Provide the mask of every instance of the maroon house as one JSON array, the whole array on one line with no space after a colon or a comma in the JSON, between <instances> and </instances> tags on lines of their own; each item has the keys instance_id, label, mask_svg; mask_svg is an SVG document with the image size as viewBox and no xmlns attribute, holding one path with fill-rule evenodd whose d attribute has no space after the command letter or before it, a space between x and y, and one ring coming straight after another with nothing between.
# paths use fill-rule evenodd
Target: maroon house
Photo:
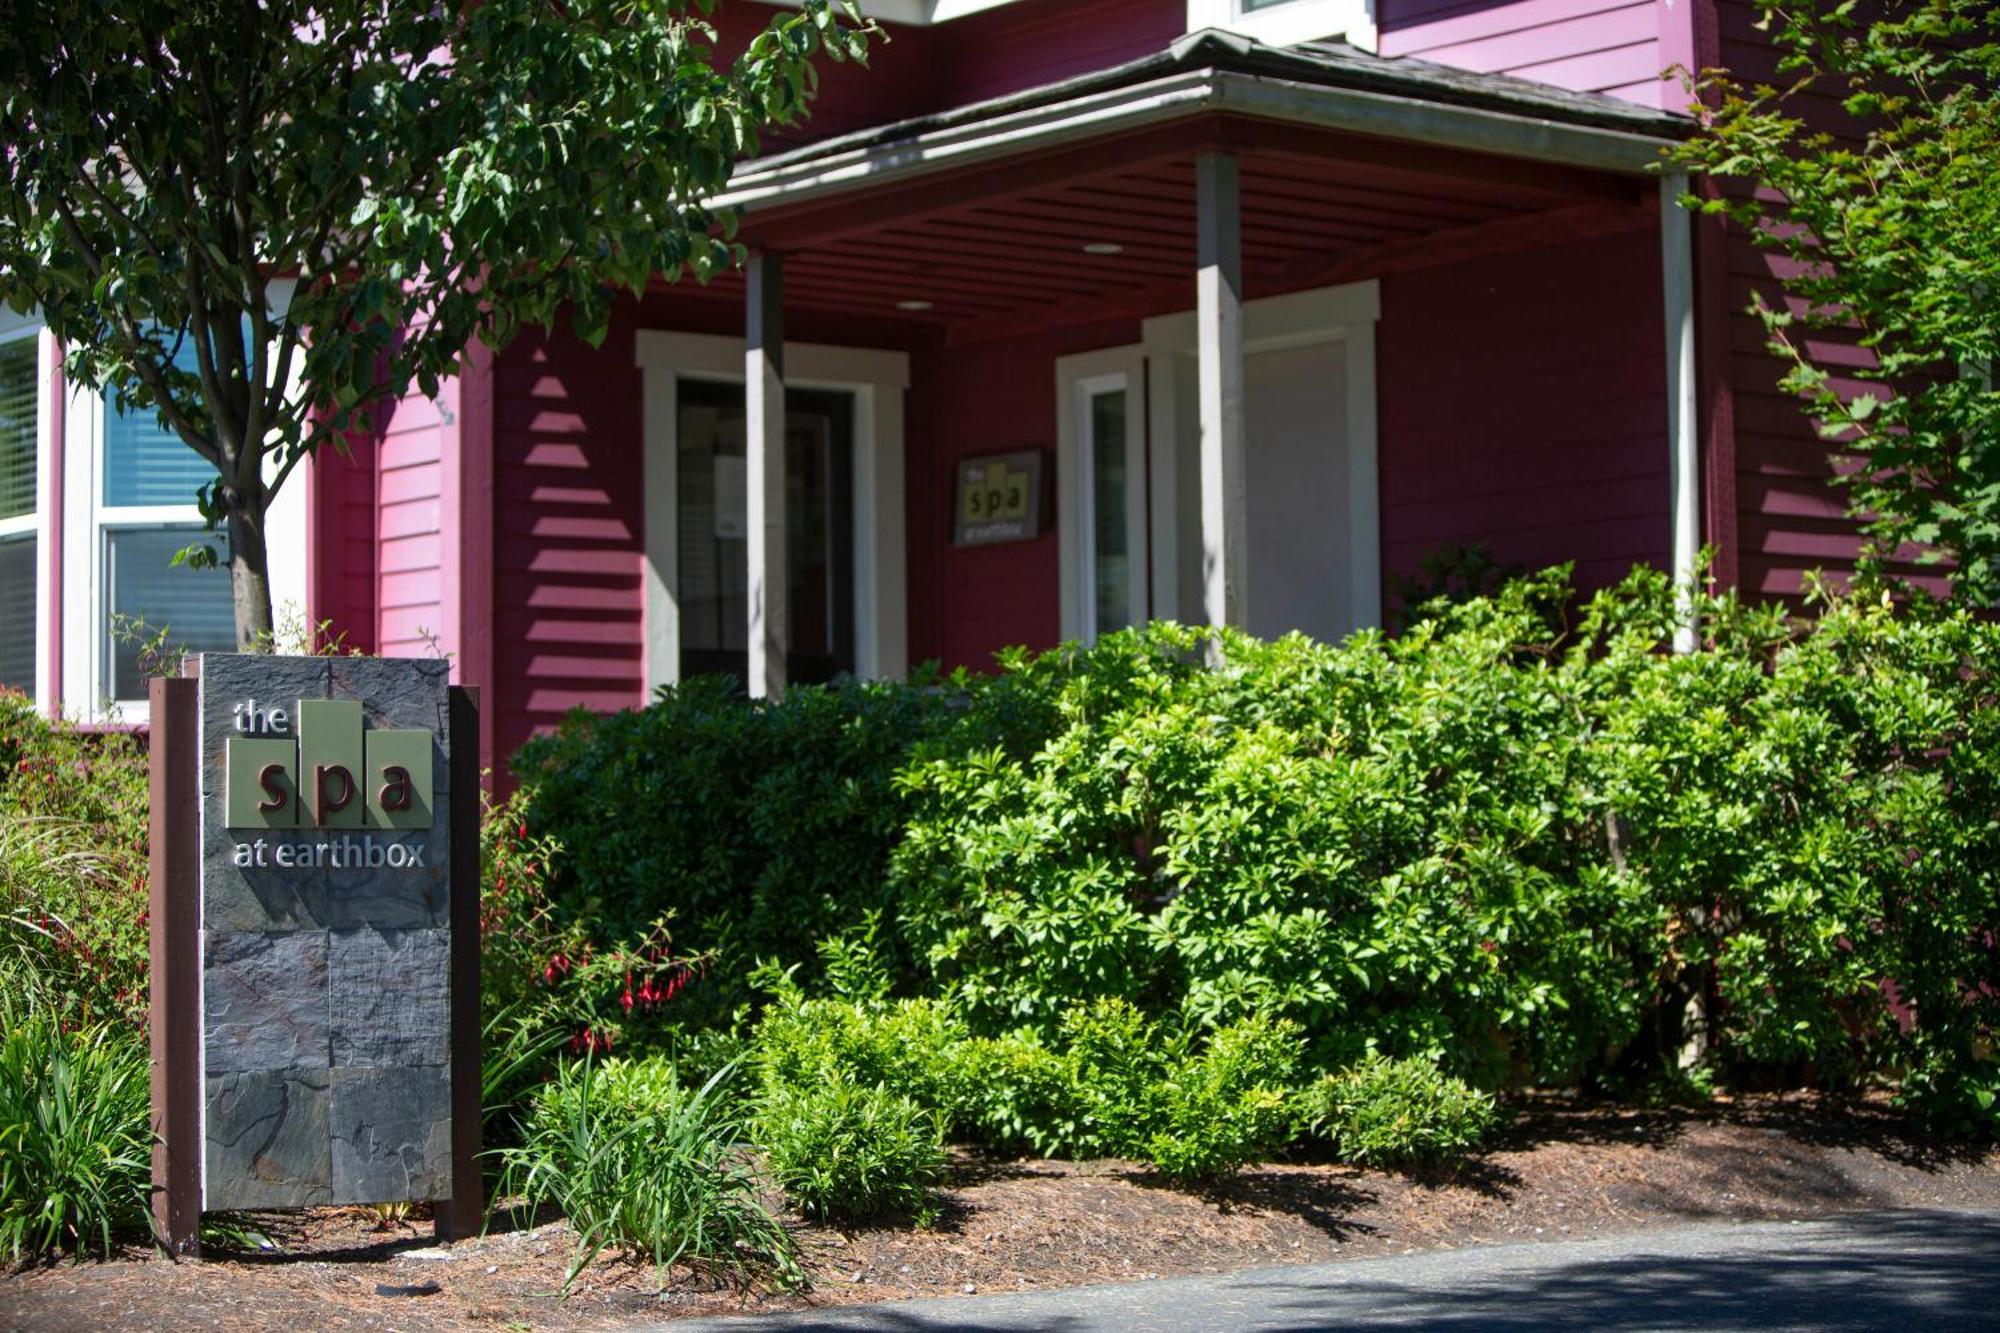
<instances>
[{"instance_id":1,"label":"maroon house","mask_svg":"<svg viewBox=\"0 0 2000 1333\"><path fill-rule=\"evenodd\" d=\"M924 659L981 664L1006 644L1042 646L1161 616L1331 637L1381 622L1388 582L1446 543L1481 544L1513 564L1574 561L1586 585L1613 580L1638 561L1685 572L1704 543L1719 549L1721 577L1758 596L1796 593L1803 570L1847 560L1855 547L1823 454L1742 308L1769 277L1762 255L1682 211L1658 158L1690 125L1670 65L1770 66L1746 0L871 0L890 35L866 70L831 66L812 121L739 169L725 202L741 205L749 269L707 286L663 284L620 309L601 347L552 331L479 357L433 401L405 399L352 459L320 458L272 527L277 600L382 654L450 652L458 675L489 687L489 753L502 756L573 707L625 708L689 673L731 670L757 694L846 674L894 678ZM227 587L153 566L194 518L188 452L99 400L61 387L50 340L27 324L0 332L0 422L23 441L0 464L0 676L71 712L138 697L135 664L107 627L111 615L142 609L196 647L228 629ZM768 16L756 0L728 0L717 21L739 43Z\"/></svg>"}]
</instances>

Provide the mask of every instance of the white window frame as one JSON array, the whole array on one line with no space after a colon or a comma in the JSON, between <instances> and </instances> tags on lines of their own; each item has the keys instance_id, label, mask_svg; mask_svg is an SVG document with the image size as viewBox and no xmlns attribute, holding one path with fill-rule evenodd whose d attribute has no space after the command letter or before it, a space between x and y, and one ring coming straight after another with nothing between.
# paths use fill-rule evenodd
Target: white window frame
<instances>
[{"instance_id":1,"label":"white window frame","mask_svg":"<svg viewBox=\"0 0 2000 1333\"><path fill-rule=\"evenodd\" d=\"M1378 50L1377 0L1289 0L1259 9L1246 8L1245 0L1187 0L1187 32L1220 29L1241 34L1268 46L1288 46L1304 42L1337 38L1366 51Z\"/></svg>"},{"instance_id":2,"label":"white window frame","mask_svg":"<svg viewBox=\"0 0 2000 1333\"><path fill-rule=\"evenodd\" d=\"M908 668L904 480L904 397L909 385L909 356L904 352L789 342L785 345L786 387L851 393L854 404L853 560L856 676L863 679L903 680ZM743 339L642 329L635 336L635 357L643 382L644 672L648 694L679 679L680 615L678 600L678 385L681 378L741 386L746 382Z\"/></svg>"},{"instance_id":3,"label":"white window frame","mask_svg":"<svg viewBox=\"0 0 2000 1333\"><path fill-rule=\"evenodd\" d=\"M55 454L51 447L54 421L54 405L48 391L56 359L55 343L36 315L0 311L0 345L35 339L37 347L35 362L36 428L35 504L28 514L0 520L0 537L35 536L36 554L31 620L35 628L35 659L31 695L38 710L47 711L51 702L53 685L52 644L48 621L51 609L47 594L54 571L53 514L47 498L53 493Z\"/></svg>"},{"instance_id":4,"label":"white window frame","mask_svg":"<svg viewBox=\"0 0 2000 1333\"><path fill-rule=\"evenodd\" d=\"M1123 347L1063 357L1056 360L1057 398L1057 523L1059 528L1060 622L1063 639L1093 643L1100 633L1096 606L1095 459L1091 406L1098 396L1122 392L1126 398L1126 515L1130 563L1129 624L1144 625L1151 617L1151 554L1148 540L1146 366L1142 348Z\"/></svg>"},{"instance_id":5,"label":"white window frame","mask_svg":"<svg viewBox=\"0 0 2000 1333\"><path fill-rule=\"evenodd\" d=\"M102 502L104 425L109 411L105 395L89 386L66 385L64 425L63 659L61 665L65 706L84 721L145 726L150 712L148 699L110 699L107 676L110 629L109 536L114 531L173 525L203 528L204 520L192 492L184 505L107 506ZM309 615L307 596L308 506L304 473L298 470L272 500L266 512L267 575L274 616ZM292 283L274 283L269 292L275 315L287 308ZM274 477L280 460L266 456L265 477Z\"/></svg>"},{"instance_id":6,"label":"white window frame","mask_svg":"<svg viewBox=\"0 0 2000 1333\"><path fill-rule=\"evenodd\" d=\"M1347 519L1350 618L1354 629L1381 626L1381 568L1375 327L1380 318L1380 283L1373 279L1245 302L1245 354L1331 342L1342 345L1346 392L1345 428L1349 507ZM1149 379L1148 427L1152 513L1154 616L1195 621L1202 615L1198 597L1183 598L1179 562L1181 515L1178 490L1180 376L1196 374L1196 314L1185 311L1144 320L1141 332Z\"/></svg>"}]
</instances>

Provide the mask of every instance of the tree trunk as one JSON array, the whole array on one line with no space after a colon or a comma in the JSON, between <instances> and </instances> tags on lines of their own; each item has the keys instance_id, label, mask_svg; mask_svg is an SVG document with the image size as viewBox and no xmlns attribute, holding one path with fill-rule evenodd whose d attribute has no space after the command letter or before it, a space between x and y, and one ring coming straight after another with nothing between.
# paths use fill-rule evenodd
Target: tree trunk
<instances>
[{"instance_id":1,"label":"tree trunk","mask_svg":"<svg viewBox=\"0 0 2000 1333\"><path fill-rule=\"evenodd\" d=\"M268 554L264 527L266 495L243 498L230 507L228 518L231 581L238 651L270 652L275 649L274 623L268 567Z\"/></svg>"}]
</instances>

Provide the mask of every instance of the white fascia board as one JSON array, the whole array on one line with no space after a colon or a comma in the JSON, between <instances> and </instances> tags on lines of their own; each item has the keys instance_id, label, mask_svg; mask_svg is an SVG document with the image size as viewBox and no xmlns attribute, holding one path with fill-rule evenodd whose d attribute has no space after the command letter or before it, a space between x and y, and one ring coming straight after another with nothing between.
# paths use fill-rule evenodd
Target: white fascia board
<instances>
[{"instance_id":1,"label":"white fascia board","mask_svg":"<svg viewBox=\"0 0 2000 1333\"><path fill-rule=\"evenodd\" d=\"M881 21L917 26L934 25L1017 2L1017 0L859 0L859 8L866 17ZM775 7L797 8L799 0L759 0Z\"/></svg>"},{"instance_id":2,"label":"white fascia board","mask_svg":"<svg viewBox=\"0 0 2000 1333\"><path fill-rule=\"evenodd\" d=\"M764 169L749 163L711 204L752 210L777 203L792 204L869 185L914 178L1018 152L1176 119L1204 111L1220 111L1383 138L1635 175L1643 174L1660 161L1663 141L1644 134L1372 92L1312 85L1260 76L1208 70L1191 72L927 133L905 141L873 145Z\"/></svg>"}]
</instances>

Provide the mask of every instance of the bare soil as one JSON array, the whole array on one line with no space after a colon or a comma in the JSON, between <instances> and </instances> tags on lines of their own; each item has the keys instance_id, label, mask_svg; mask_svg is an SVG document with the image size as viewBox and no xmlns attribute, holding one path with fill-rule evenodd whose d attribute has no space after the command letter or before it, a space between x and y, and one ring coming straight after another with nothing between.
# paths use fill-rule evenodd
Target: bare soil
<instances>
[{"instance_id":1,"label":"bare soil","mask_svg":"<svg viewBox=\"0 0 2000 1333\"><path fill-rule=\"evenodd\" d=\"M1829 1107L1808 1099L1763 1097L1718 1104L1695 1112L1619 1110L1546 1102L1525 1111L1496 1150L1454 1173L1420 1177L1307 1160L1259 1167L1207 1195L1172 1190L1130 1163L958 1158L943 1193L942 1219L928 1231L889 1227L848 1232L796 1222L812 1285L805 1292L739 1291L676 1269L663 1287L651 1265L610 1257L585 1270L566 1297L558 1294L574 1238L558 1219L439 1247L420 1217L391 1222L366 1209L331 1209L270 1220L270 1246L177 1264L139 1250L110 1260L43 1267L0 1278L0 1328L46 1330L186 1328L324 1330L617 1329L679 1315L737 1313L962 1293L1047 1288L1521 1240L1561 1240L1695 1220L1811 1218L1853 1209L1940 1206L2000 1208L2000 1152L1953 1154L1923 1140L1879 1106Z\"/></svg>"}]
</instances>

